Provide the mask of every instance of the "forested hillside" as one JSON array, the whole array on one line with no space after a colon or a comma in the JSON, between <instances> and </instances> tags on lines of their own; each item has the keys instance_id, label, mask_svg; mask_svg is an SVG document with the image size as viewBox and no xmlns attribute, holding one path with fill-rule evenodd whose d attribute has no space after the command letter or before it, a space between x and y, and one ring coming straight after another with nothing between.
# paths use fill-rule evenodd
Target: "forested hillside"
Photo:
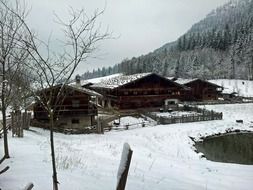
<instances>
[{"instance_id":1,"label":"forested hillside","mask_svg":"<svg viewBox=\"0 0 253 190\"><path fill-rule=\"evenodd\" d=\"M253 0L234 0L214 10L198 23L194 24L190 30L176 41L171 43L169 43L151 53L135 58L123 60L121 63L112 67L100 69L92 72L83 74L83 78L89 78L103 76L115 73L122 72L127 74L131 74L145 72L155 72L167 76L173 76L187 78L192 78L197 77L205 79L228 78L249 79L253 80Z\"/></svg>"}]
</instances>

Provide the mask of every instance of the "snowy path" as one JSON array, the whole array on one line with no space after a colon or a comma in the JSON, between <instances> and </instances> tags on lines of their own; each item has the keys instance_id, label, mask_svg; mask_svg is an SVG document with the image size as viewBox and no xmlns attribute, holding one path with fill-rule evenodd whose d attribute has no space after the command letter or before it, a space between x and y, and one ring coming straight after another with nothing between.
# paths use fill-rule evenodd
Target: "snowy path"
<instances>
[{"instance_id":1,"label":"snowy path","mask_svg":"<svg viewBox=\"0 0 253 190\"><path fill-rule=\"evenodd\" d=\"M180 190L213 189L248 190L252 189L253 183L253 166L233 164L229 164L207 161L194 152L191 141L189 136L197 138L219 132L224 132L228 128L253 130L249 127L253 125L253 104L239 104L237 105L214 105L206 107L218 111L223 111L224 115L224 120L220 121L214 121L157 126L117 132L109 132L104 135L73 135L55 134L56 150L59 180L61 190L108 190L115 189L116 184L118 167L124 142L128 142L133 150L133 155L129 173L129 178L127 184L127 189L136 190ZM10 138L11 159L4 163L10 165L11 169L0 177L0 188L7 190L16 190L21 189L29 182L33 182L36 190L44 190L51 189L51 167L49 145L49 132L41 129L31 128L35 131L26 131L24 139L14 138ZM243 119L245 124L236 124L235 119ZM2 138L0 148L2 151Z\"/></svg>"}]
</instances>

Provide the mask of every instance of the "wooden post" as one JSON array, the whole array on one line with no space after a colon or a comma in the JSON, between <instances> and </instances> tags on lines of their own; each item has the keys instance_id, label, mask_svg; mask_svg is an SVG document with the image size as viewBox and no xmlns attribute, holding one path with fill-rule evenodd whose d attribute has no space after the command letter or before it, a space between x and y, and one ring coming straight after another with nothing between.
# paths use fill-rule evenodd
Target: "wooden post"
<instances>
[{"instance_id":1,"label":"wooden post","mask_svg":"<svg viewBox=\"0 0 253 190\"><path fill-rule=\"evenodd\" d=\"M23 137L23 130L25 127L25 117L24 119L25 115L24 117L25 114L24 113L20 113L20 118L21 122L20 127L20 137Z\"/></svg>"},{"instance_id":2,"label":"wooden post","mask_svg":"<svg viewBox=\"0 0 253 190\"><path fill-rule=\"evenodd\" d=\"M23 126L22 115L21 111L18 111L18 121L17 125L18 129L18 137L22 137L23 130Z\"/></svg>"},{"instance_id":3,"label":"wooden post","mask_svg":"<svg viewBox=\"0 0 253 190\"><path fill-rule=\"evenodd\" d=\"M34 187L33 183L29 183L24 189L25 190L30 190Z\"/></svg>"},{"instance_id":4,"label":"wooden post","mask_svg":"<svg viewBox=\"0 0 253 190\"><path fill-rule=\"evenodd\" d=\"M8 170L9 170L9 168L11 167L7 166L5 168L0 171L0 175L4 173Z\"/></svg>"},{"instance_id":5,"label":"wooden post","mask_svg":"<svg viewBox=\"0 0 253 190\"><path fill-rule=\"evenodd\" d=\"M97 117L97 128L96 126L97 130L97 133L100 134L101 132L101 126L100 119L101 118Z\"/></svg>"},{"instance_id":6,"label":"wooden post","mask_svg":"<svg viewBox=\"0 0 253 190\"><path fill-rule=\"evenodd\" d=\"M31 113L29 112L27 116L27 127L28 125L27 129L29 129L31 122Z\"/></svg>"},{"instance_id":7,"label":"wooden post","mask_svg":"<svg viewBox=\"0 0 253 190\"><path fill-rule=\"evenodd\" d=\"M125 143L123 147L123 153L122 151L121 161L119 166L117 178L118 178L117 182L117 186L116 190L125 190L126 183L127 181L128 173L132 156L133 151L130 148L129 144L127 143Z\"/></svg>"},{"instance_id":8,"label":"wooden post","mask_svg":"<svg viewBox=\"0 0 253 190\"><path fill-rule=\"evenodd\" d=\"M11 112L11 124L12 128L11 126L12 130L12 137L14 137L14 112Z\"/></svg>"},{"instance_id":9,"label":"wooden post","mask_svg":"<svg viewBox=\"0 0 253 190\"><path fill-rule=\"evenodd\" d=\"M25 123L24 122L23 118L23 114L21 114L21 111L16 111L11 113L11 117L12 133L13 138L14 136L23 137L23 128Z\"/></svg>"},{"instance_id":10,"label":"wooden post","mask_svg":"<svg viewBox=\"0 0 253 190\"><path fill-rule=\"evenodd\" d=\"M22 114L23 118L23 129L29 129L29 121L28 123L29 119L29 113L25 112Z\"/></svg>"},{"instance_id":11,"label":"wooden post","mask_svg":"<svg viewBox=\"0 0 253 190\"><path fill-rule=\"evenodd\" d=\"M104 131L100 117L97 118L97 123L96 127L98 135L99 134L104 134Z\"/></svg>"}]
</instances>

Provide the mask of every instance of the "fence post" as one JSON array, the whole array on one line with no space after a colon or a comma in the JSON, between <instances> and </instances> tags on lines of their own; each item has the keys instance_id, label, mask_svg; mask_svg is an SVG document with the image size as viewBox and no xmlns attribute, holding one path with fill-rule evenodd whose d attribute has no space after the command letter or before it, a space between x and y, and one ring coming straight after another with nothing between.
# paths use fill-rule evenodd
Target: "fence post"
<instances>
[{"instance_id":1,"label":"fence post","mask_svg":"<svg viewBox=\"0 0 253 190\"><path fill-rule=\"evenodd\" d=\"M11 112L11 123L12 133L12 137L14 137L15 131L14 133L15 128L14 124L15 126L14 116L14 112Z\"/></svg>"},{"instance_id":2,"label":"fence post","mask_svg":"<svg viewBox=\"0 0 253 190\"><path fill-rule=\"evenodd\" d=\"M24 189L25 190L30 190L34 187L33 183L29 183Z\"/></svg>"},{"instance_id":3,"label":"fence post","mask_svg":"<svg viewBox=\"0 0 253 190\"><path fill-rule=\"evenodd\" d=\"M20 110L18 112L18 121L17 125L18 129L18 137L23 137L23 133L22 135L23 131L23 127L22 114Z\"/></svg>"},{"instance_id":4,"label":"fence post","mask_svg":"<svg viewBox=\"0 0 253 190\"><path fill-rule=\"evenodd\" d=\"M96 128L97 130L95 131L99 134L104 134L104 132L102 124L100 117L97 118L97 123Z\"/></svg>"},{"instance_id":5,"label":"fence post","mask_svg":"<svg viewBox=\"0 0 253 190\"><path fill-rule=\"evenodd\" d=\"M132 156L133 151L131 149L128 143L125 143L123 147L123 149L120 164L118 170L117 179L117 186L116 190L125 190L126 183L127 181L128 173Z\"/></svg>"},{"instance_id":6,"label":"fence post","mask_svg":"<svg viewBox=\"0 0 253 190\"><path fill-rule=\"evenodd\" d=\"M27 116L27 127L28 125L27 129L29 129L31 122L31 113L29 112Z\"/></svg>"}]
</instances>

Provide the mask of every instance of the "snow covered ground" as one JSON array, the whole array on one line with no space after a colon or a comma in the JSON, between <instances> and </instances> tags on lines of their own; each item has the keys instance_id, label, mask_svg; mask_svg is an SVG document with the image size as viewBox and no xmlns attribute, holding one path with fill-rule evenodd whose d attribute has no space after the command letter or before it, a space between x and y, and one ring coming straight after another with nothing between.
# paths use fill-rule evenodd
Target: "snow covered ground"
<instances>
[{"instance_id":1,"label":"snow covered ground","mask_svg":"<svg viewBox=\"0 0 253 190\"><path fill-rule=\"evenodd\" d=\"M218 79L216 80L210 80L210 82L211 82L224 87L224 92L230 93L234 92L238 93L239 96L249 97L253 97L253 81L245 80L222 79Z\"/></svg>"},{"instance_id":2,"label":"snow covered ground","mask_svg":"<svg viewBox=\"0 0 253 190\"><path fill-rule=\"evenodd\" d=\"M81 190L85 189L92 190L108 190L115 189L117 181L117 172L121 157L122 148L124 143L127 141L133 150L133 155L126 189L137 190L207 190L251 190L253 186L253 165L244 165L213 162L200 157L194 150L193 143L189 137L197 138L220 132L225 132L228 128L253 130L250 126L253 126L253 104L239 104L235 105L218 105L206 106L207 109L211 109L224 112L224 120L156 126L124 131L114 131L99 135L95 134L89 135L66 135L58 133L55 134L55 139L57 163L60 190ZM11 167L9 171L0 176L0 188L4 190L17 190L21 189L29 182L33 182L36 190L45 190L52 189L50 153L49 148L49 132L38 128L32 128L32 131L25 131L25 138L9 138L11 159L4 162L4 165L8 165ZM237 119L244 119L244 124L234 122ZM2 138L0 148L2 151Z\"/></svg>"}]
</instances>

